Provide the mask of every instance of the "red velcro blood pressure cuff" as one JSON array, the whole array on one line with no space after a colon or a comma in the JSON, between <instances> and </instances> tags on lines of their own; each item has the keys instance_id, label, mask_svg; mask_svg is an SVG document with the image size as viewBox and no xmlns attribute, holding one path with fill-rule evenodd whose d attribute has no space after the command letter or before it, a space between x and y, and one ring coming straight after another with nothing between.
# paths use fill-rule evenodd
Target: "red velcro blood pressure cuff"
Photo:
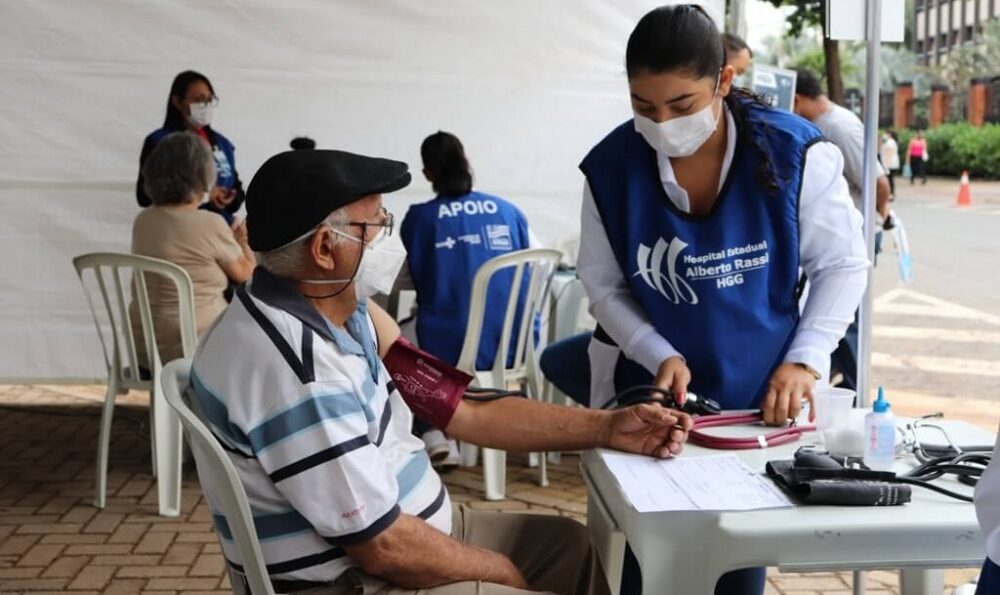
<instances>
[{"instance_id":1,"label":"red velcro blood pressure cuff","mask_svg":"<svg viewBox=\"0 0 1000 595\"><path fill-rule=\"evenodd\" d=\"M473 378L466 373L421 350L401 336L391 347L383 359L384 364L402 397L414 414L435 427L444 430L458 407L467 387Z\"/></svg>"}]
</instances>

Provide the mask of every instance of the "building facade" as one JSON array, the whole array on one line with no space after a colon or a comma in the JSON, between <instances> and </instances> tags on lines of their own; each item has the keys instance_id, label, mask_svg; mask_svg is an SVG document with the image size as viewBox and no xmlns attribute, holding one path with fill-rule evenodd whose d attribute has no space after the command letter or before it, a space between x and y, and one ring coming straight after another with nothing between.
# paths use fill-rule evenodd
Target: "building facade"
<instances>
[{"instance_id":1,"label":"building facade","mask_svg":"<svg viewBox=\"0 0 1000 595\"><path fill-rule=\"evenodd\" d=\"M951 50L964 44L974 43L982 32L983 24L990 19L1000 16L1000 0L914 0L914 21L913 50L922 65L940 65Z\"/></svg>"}]
</instances>

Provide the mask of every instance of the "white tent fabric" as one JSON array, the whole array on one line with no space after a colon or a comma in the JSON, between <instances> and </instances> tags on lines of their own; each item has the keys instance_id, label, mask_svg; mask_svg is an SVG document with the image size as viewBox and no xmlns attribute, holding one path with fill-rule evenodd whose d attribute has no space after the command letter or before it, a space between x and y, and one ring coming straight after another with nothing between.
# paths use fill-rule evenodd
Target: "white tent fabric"
<instances>
[{"instance_id":1,"label":"white tent fabric","mask_svg":"<svg viewBox=\"0 0 1000 595\"><path fill-rule=\"evenodd\" d=\"M387 199L387 206L401 216L409 204L433 196L419 175L419 143L438 128L456 133L465 142L479 189L510 198L524 210L541 241L575 255L581 178L576 166L588 149L616 124L630 117L623 62L626 37L640 15L661 2L653 0L516 0L501 2L372 0L216 1L36 0L0 6L0 180L2 275L0 290L0 381L97 379L104 372L93 325L70 261L75 254L101 250L128 251L136 204L133 190L142 138L162 122L170 82L176 73L189 67L208 75L221 99L213 125L236 143L238 169L246 185L265 158L286 148L293 135L310 135L322 146L406 160L417 175L411 187ZM723 0L706 0L715 19L721 21Z\"/></svg>"}]
</instances>

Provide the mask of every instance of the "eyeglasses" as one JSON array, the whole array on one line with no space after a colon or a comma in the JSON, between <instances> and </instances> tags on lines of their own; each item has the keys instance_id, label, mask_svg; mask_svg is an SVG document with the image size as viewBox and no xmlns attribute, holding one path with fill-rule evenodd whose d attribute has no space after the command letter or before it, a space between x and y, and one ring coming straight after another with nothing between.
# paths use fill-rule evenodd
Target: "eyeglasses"
<instances>
[{"instance_id":1,"label":"eyeglasses","mask_svg":"<svg viewBox=\"0 0 1000 595\"><path fill-rule=\"evenodd\" d=\"M217 107L219 103L219 98L216 96L209 97L201 96L196 97L187 99L188 103L192 104L196 104L207 105L213 107Z\"/></svg>"},{"instance_id":2,"label":"eyeglasses","mask_svg":"<svg viewBox=\"0 0 1000 595\"><path fill-rule=\"evenodd\" d=\"M367 241L374 240L383 234L387 237L391 236L394 226L395 219L393 214L388 211L383 205L379 210L375 217L375 221L365 221L359 222L349 221L345 225L359 227L362 229L362 237ZM369 239L369 227L377 227L379 229L375 236Z\"/></svg>"},{"instance_id":3,"label":"eyeglasses","mask_svg":"<svg viewBox=\"0 0 1000 595\"><path fill-rule=\"evenodd\" d=\"M357 240L367 242L375 240L378 236L368 238L369 228L379 228L379 236L383 233L387 236L391 236L394 226L395 218L393 214L387 211L386 207L381 207L375 217L376 221L348 222L339 225L362 227L362 238L354 238ZM338 226L325 221L316 227L279 247L273 250L279 250L285 247L298 242L307 241L320 229L326 225L333 229Z\"/></svg>"}]
</instances>

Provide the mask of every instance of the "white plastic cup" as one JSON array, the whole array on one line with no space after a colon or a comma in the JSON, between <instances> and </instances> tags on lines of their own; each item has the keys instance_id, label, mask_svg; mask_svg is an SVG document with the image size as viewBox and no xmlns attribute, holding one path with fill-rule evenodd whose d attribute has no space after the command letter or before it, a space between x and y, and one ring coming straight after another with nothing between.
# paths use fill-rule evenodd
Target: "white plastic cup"
<instances>
[{"instance_id":1,"label":"white plastic cup","mask_svg":"<svg viewBox=\"0 0 1000 595\"><path fill-rule=\"evenodd\" d=\"M840 388L818 387L813 390L813 403L816 411L815 420L818 433L823 437L824 443L828 442L826 436L832 432L845 427L849 422L849 414L852 409L856 395L855 391Z\"/></svg>"}]
</instances>

